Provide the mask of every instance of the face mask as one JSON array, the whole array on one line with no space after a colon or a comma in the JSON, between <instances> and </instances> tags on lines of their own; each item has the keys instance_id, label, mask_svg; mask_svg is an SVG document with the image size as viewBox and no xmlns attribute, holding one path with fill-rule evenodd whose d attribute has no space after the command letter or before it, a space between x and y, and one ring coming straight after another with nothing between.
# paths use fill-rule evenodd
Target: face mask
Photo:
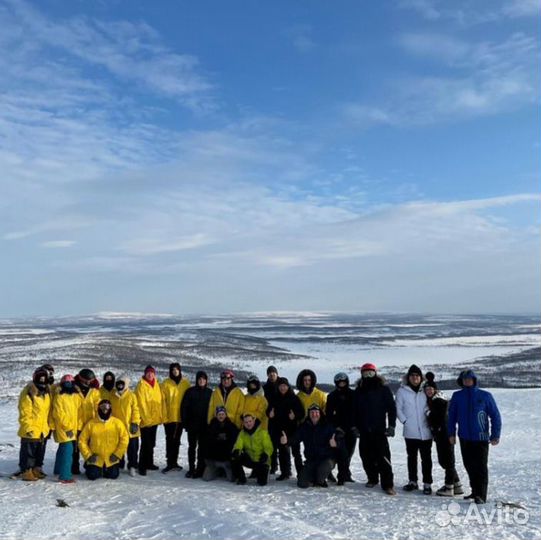
<instances>
[{"instance_id":1,"label":"face mask","mask_svg":"<svg viewBox=\"0 0 541 540\"><path fill-rule=\"evenodd\" d=\"M124 381L118 381L115 386L117 391L120 393L122 393L125 389L125 385Z\"/></svg>"},{"instance_id":2,"label":"face mask","mask_svg":"<svg viewBox=\"0 0 541 540\"><path fill-rule=\"evenodd\" d=\"M98 408L98 413L99 417L103 420L108 420L111 415L112 412L111 405L107 403L103 403L105 404L101 404Z\"/></svg>"},{"instance_id":3,"label":"face mask","mask_svg":"<svg viewBox=\"0 0 541 540\"><path fill-rule=\"evenodd\" d=\"M106 390L110 391L114 388L114 384L115 384L113 379L107 379L103 381L103 386Z\"/></svg>"}]
</instances>

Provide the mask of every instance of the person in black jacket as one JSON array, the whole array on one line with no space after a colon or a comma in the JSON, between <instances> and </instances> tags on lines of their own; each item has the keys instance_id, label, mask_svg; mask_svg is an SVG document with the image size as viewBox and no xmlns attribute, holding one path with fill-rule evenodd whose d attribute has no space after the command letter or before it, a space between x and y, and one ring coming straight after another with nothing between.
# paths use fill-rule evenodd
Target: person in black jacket
<instances>
[{"instance_id":1,"label":"person in black jacket","mask_svg":"<svg viewBox=\"0 0 541 540\"><path fill-rule=\"evenodd\" d=\"M342 485L346 482L353 482L350 467L351 459L355 448L356 440L355 433L353 429L353 404L354 392L349 386L349 378L346 373L340 372L334 378L336 389L329 393L327 397L326 410L326 416L329 422L343 434L344 440L344 452L338 456L338 485Z\"/></svg>"},{"instance_id":2,"label":"person in black jacket","mask_svg":"<svg viewBox=\"0 0 541 540\"><path fill-rule=\"evenodd\" d=\"M394 488L394 480L391 462L391 455L387 437L394 437L396 421L396 408L392 392L381 376L377 375L376 365L368 363L361 366L361 378L358 382L354 393L353 414L354 425L359 434L359 452L367 478L366 487L375 487L381 480L381 487L388 495L396 495Z\"/></svg>"},{"instance_id":3,"label":"person in black jacket","mask_svg":"<svg viewBox=\"0 0 541 540\"><path fill-rule=\"evenodd\" d=\"M234 480L231 464L231 460L232 450L237 438L239 431L235 424L228 418L226 410L224 406L217 406L215 416L208 425L207 430L207 441L205 459L205 468L203 476L203 480L208 481L213 480L219 475L220 469L224 471L225 475L229 481L233 482Z\"/></svg>"},{"instance_id":4,"label":"person in black jacket","mask_svg":"<svg viewBox=\"0 0 541 540\"><path fill-rule=\"evenodd\" d=\"M207 385L209 379L205 371L198 371L196 375L196 384L186 391L181 404L181 417L183 420L183 425L187 432L188 436L188 455L189 469L186 473L186 478L198 478L202 476L205 468L204 455L205 457L205 446L207 426L207 413L212 391Z\"/></svg>"},{"instance_id":5,"label":"person in black jacket","mask_svg":"<svg viewBox=\"0 0 541 540\"><path fill-rule=\"evenodd\" d=\"M264 396L269 404L278 391L278 380L279 376L276 366L270 365L267 369L267 380L262 387L264 392Z\"/></svg>"},{"instance_id":6,"label":"person in black jacket","mask_svg":"<svg viewBox=\"0 0 541 540\"><path fill-rule=\"evenodd\" d=\"M308 416L290 440L283 433L280 440L280 444L298 444L303 443L305 459L304 465L297 479L297 487L306 488L312 484L317 487L328 487L327 479L336 463L337 449L343 445L343 440L339 439L333 426L326 421L324 413L316 403L308 407Z\"/></svg>"},{"instance_id":7,"label":"person in black jacket","mask_svg":"<svg viewBox=\"0 0 541 540\"><path fill-rule=\"evenodd\" d=\"M423 386L427 399L428 408L427 415L428 424L432 432L437 452L438 462L445 472L445 485L436 492L437 495L444 496L451 496L463 494L463 490L455 465L455 461L454 446L450 443L447 431L447 425L448 417L447 412L448 406L448 402L438 390L434 373L428 371L425 375L426 381Z\"/></svg>"},{"instance_id":8,"label":"person in black jacket","mask_svg":"<svg viewBox=\"0 0 541 540\"><path fill-rule=\"evenodd\" d=\"M296 395L290 385L288 379L284 377L277 378L278 391L269 404L267 411L269 419L269 432L274 448L278 455L278 459L280 467L280 476L277 477L276 481L282 481L291 477L291 456L290 447L280 443L280 439L283 433L289 438L293 436L297 429L299 423L304 416L304 408L300 400Z\"/></svg>"}]
</instances>

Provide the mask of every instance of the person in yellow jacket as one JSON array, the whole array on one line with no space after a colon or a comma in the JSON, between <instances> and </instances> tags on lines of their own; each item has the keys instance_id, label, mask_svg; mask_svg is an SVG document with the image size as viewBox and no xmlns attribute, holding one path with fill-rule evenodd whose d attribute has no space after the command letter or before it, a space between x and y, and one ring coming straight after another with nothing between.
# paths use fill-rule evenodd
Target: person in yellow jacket
<instances>
[{"instance_id":1,"label":"person in yellow jacket","mask_svg":"<svg viewBox=\"0 0 541 540\"><path fill-rule=\"evenodd\" d=\"M54 438L58 445L54 467L54 473L59 475L59 482L68 484L74 482L73 476L71 470L74 446L77 436L79 421L80 400L74 384L75 380L72 375L67 374L62 377L59 385L58 385L51 409L51 414L54 425Z\"/></svg>"},{"instance_id":2,"label":"person in yellow jacket","mask_svg":"<svg viewBox=\"0 0 541 540\"><path fill-rule=\"evenodd\" d=\"M35 481L45 476L37 465L44 442L50 431L49 416L51 401L48 386L48 374L46 370L39 368L34 372L32 380L20 393L18 406L19 412L19 426L18 435L21 439L19 462L21 473L21 479L27 481Z\"/></svg>"},{"instance_id":3,"label":"person in yellow jacket","mask_svg":"<svg viewBox=\"0 0 541 540\"><path fill-rule=\"evenodd\" d=\"M305 411L305 417L307 416L309 407L313 404L316 404L321 410L325 410L326 406L327 397L326 393L316 388L317 380L316 374L311 369L304 369L297 375L297 389L298 391L297 395L303 404Z\"/></svg>"},{"instance_id":4,"label":"person in yellow jacket","mask_svg":"<svg viewBox=\"0 0 541 540\"><path fill-rule=\"evenodd\" d=\"M96 416L97 406L100 400L99 384L93 371L88 368L82 368L75 377L75 387L80 401L78 435L78 437L84 425ZM74 448L72 466L72 474L80 474L80 453L78 444L74 444Z\"/></svg>"},{"instance_id":5,"label":"person in yellow jacket","mask_svg":"<svg viewBox=\"0 0 541 540\"><path fill-rule=\"evenodd\" d=\"M143 476L147 474L147 470L158 470L158 466L154 465L154 450L158 425L162 423L162 395L159 382L156 377L156 371L153 366L149 365L144 369L144 374L137 386L135 392L137 398L141 420L140 426L141 432L141 445L139 455L139 474Z\"/></svg>"},{"instance_id":6,"label":"person in yellow jacket","mask_svg":"<svg viewBox=\"0 0 541 540\"><path fill-rule=\"evenodd\" d=\"M214 390L211 397L207 414L207 423L210 423L214 416L217 407L222 406L226 408L227 414L230 419L239 430L242 426L242 415L244 407L244 395L241 389L234 383L234 373L230 370L225 370L221 373L220 384Z\"/></svg>"},{"instance_id":7,"label":"person in yellow jacket","mask_svg":"<svg viewBox=\"0 0 541 540\"><path fill-rule=\"evenodd\" d=\"M243 416L247 414L250 414L259 420L261 425L262 429L268 430L268 418L266 412L268 407L268 403L263 390L259 378L255 375L250 375L247 380L247 393L244 400Z\"/></svg>"},{"instance_id":8,"label":"person in yellow jacket","mask_svg":"<svg viewBox=\"0 0 541 540\"><path fill-rule=\"evenodd\" d=\"M115 376L113 372L107 371L103 376L103 381L101 386L99 389L100 395L100 399L106 399L110 401L113 396L115 392Z\"/></svg>"},{"instance_id":9,"label":"person in yellow jacket","mask_svg":"<svg viewBox=\"0 0 541 540\"><path fill-rule=\"evenodd\" d=\"M126 451L129 439L128 433L122 421L112 415L112 407L109 400L100 400L97 409L97 417L90 420L84 427L79 438L79 446L85 462L86 477L90 480L95 480L102 477L110 479L118 478L120 470L119 465L120 459Z\"/></svg>"},{"instance_id":10,"label":"person in yellow jacket","mask_svg":"<svg viewBox=\"0 0 541 540\"><path fill-rule=\"evenodd\" d=\"M325 410L327 395L316 387L317 377L314 371L309 369L304 369L299 372L296 380L297 396L300 400L304 408L304 418L297 419L300 423L308 417L308 411L311 405L317 405L321 410ZM294 459L295 468L297 473L297 478L299 478L303 468L303 461L300 444L299 442L295 442L291 445L291 449Z\"/></svg>"},{"instance_id":11,"label":"person in yellow jacket","mask_svg":"<svg viewBox=\"0 0 541 540\"><path fill-rule=\"evenodd\" d=\"M130 379L125 375L120 375L115 382L115 390L111 399L112 411L113 416L121 420L129 433L129 441L127 451L127 466L130 476L134 477L138 466L138 456L140 431L139 427L141 420L137 399L135 394L129 389ZM125 459L122 455L120 463L120 469L123 469L125 465Z\"/></svg>"},{"instance_id":12,"label":"person in yellow jacket","mask_svg":"<svg viewBox=\"0 0 541 540\"><path fill-rule=\"evenodd\" d=\"M161 383L162 401L162 416L166 439L166 467L162 470L163 474L173 470L182 470L182 468L178 463L178 457L183 427L181 415L181 406L183 398L190 385L189 380L182 375L181 367L179 363L175 362L170 364L169 369L169 377Z\"/></svg>"},{"instance_id":13,"label":"person in yellow jacket","mask_svg":"<svg viewBox=\"0 0 541 540\"><path fill-rule=\"evenodd\" d=\"M254 476L257 478L257 484L262 486L267 484L273 448L269 433L260 426L259 420L249 413L243 416L243 428L239 434L233 447L231 463L234 477L237 478L237 484L244 485L247 481L243 468L246 467L253 469Z\"/></svg>"}]
</instances>

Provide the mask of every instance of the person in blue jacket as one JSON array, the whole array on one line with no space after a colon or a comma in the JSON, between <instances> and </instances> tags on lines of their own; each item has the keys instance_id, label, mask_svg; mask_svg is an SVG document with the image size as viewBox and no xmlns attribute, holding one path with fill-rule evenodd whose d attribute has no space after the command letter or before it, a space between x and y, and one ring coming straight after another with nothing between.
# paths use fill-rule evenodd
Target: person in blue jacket
<instances>
[{"instance_id":1,"label":"person in blue jacket","mask_svg":"<svg viewBox=\"0 0 541 540\"><path fill-rule=\"evenodd\" d=\"M463 462L468 475L472 492L464 499L473 499L476 504L484 504L487 499L488 477L488 462L489 444L494 446L499 443L502 423L500 413L492 394L479 388L477 377L471 369L460 372L457 382L462 389L454 393L449 404L448 417L448 428L449 440L451 444L456 444L456 427L458 423L458 434Z\"/></svg>"}]
</instances>

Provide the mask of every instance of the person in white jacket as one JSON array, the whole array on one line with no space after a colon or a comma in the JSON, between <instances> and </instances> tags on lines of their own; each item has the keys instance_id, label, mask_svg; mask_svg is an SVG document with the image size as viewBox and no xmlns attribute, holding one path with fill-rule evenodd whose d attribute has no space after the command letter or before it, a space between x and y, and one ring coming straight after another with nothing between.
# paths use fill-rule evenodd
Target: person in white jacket
<instances>
[{"instance_id":1,"label":"person in white jacket","mask_svg":"<svg viewBox=\"0 0 541 540\"><path fill-rule=\"evenodd\" d=\"M397 417L403 425L403 434L406 444L409 482L402 488L406 491L412 491L418 489L418 454L420 454L423 480L423 493L429 496L432 492L432 459L431 455L432 435L427 419L427 413L428 409L427 398L421 387L423 379L421 369L415 365L411 365L406 375L405 382L397 391L396 398Z\"/></svg>"}]
</instances>

